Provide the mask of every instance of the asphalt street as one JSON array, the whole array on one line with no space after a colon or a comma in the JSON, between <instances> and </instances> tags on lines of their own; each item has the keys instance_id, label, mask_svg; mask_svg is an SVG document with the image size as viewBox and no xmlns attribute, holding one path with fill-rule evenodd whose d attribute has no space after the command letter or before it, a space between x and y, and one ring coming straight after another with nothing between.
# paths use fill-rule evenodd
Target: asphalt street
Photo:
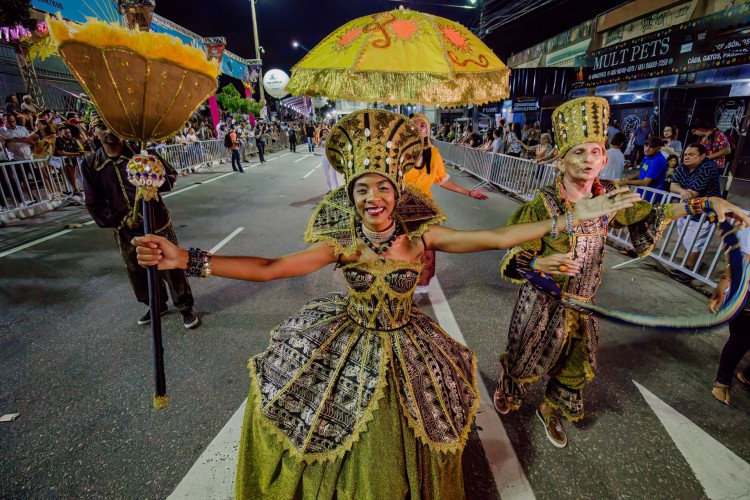
<instances>
[{"instance_id":1,"label":"asphalt street","mask_svg":"<svg viewBox=\"0 0 750 500\"><path fill-rule=\"evenodd\" d=\"M238 282L216 278L191 281L202 325L186 331L174 306L163 319L169 407L161 412L152 408L153 381L150 328L136 324L146 308L135 301L110 230L90 224L0 258L0 414L19 413L17 420L0 424L0 498L165 498L171 494L242 404L248 393L247 359L267 347L269 330L311 299L345 285L332 266L306 277L267 283ZM543 384L533 385L520 412L500 418L488 414L504 432L499 435L478 424L465 461L469 498L737 498L750 497L750 393L735 387L732 407L721 406L710 394L720 351L727 336L727 328L675 332L636 327L601 320L598 378L585 390L586 416L579 424L565 424L571 444L564 450L553 448L533 412L541 400ZM218 254L274 256L305 249L302 236L313 209L327 192L319 155L278 153L268 156L268 164L246 164L246 174L229 173L226 164L213 173L180 177L174 194L166 198L181 245L211 249L234 233ZM432 308L436 295L419 299L428 314L451 314L469 346L476 351L481 377L491 395L518 286L500 280L498 269L502 251L468 255L437 255L437 276L446 301ZM687 315L707 307L704 296L669 279L652 259L610 269L628 259L609 247L598 303L631 310L669 315ZM519 203L492 190L488 201L480 201L435 187L435 197L455 228L488 228L503 225ZM520 484L500 484L498 473L520 461ZM474 179L453 170L452 180L472 188ZM513 448L494 454L506 433Z\"/></svg>"}]
</instances>

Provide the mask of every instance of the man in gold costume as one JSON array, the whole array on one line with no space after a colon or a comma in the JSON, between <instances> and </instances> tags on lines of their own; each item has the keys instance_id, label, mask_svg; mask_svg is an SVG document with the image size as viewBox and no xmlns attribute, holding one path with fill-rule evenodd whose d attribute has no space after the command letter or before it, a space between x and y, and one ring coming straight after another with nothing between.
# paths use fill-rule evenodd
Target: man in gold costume
<instances>
[{"instance_id":1,"label":"man in gold costume","mask_svg":"<svg viewBox=\"0 0 750 500\"><path fill-rule=\"evenodd\" d=\"M719 198L703 198L683 204L653 205L643 200L612 215L590 220L573 229L570 216L576 203L587 197L609 196L618 186L610 181L596 179L607 162L605 145L610 107L604 98L586 97L566 102L553 112L552 121L559 147L558 174L555 184L542 188L534 199L520 207L511 217L509 225L553 218L554 230L542 238L519 245L510 250L500 266L503 278L522 285L511 320L506 349L501 356L501 370L494 400L497 411L503 414L520 408L526 385L549 375L543 403L536 412L550 441L559 448L567 446L567 438L558 415L572 421L580 420L584 415L582 390L597 372L598 323L595 317L564 306L556 296L592 303L602 276L606 237L609 229L627 227L635 250L641 258L647 256L671 219L713 210L719 214L733 212L746 221L742 210ZM549 278L549 273L560 273Z\"/></svg>"}]
</instances>

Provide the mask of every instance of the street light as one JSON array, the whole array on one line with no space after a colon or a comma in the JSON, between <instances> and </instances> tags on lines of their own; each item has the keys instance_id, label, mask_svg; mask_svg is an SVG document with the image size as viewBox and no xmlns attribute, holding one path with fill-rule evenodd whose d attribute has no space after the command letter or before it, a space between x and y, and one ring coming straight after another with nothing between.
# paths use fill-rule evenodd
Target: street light
<instances>
[{"instance_id":1,"label":"street light","mask_svg":"<svg viewBox=\"0 0 750 500\"><path fill-rule=\"evenodd\" d=\"M263 52L262 48L259 43L258 31L257 24L255 6L255 0L250 0L251 11L253 30L254 43L256 51L256 59L261 60L261 56ZM264 101L264 93L262 73L262 60L258 70L260 101Z\"/></svg>"},{"instance_id":2,"label":"street light","mask_svg":"<svg viewBox=\"0 0 750 500\"><path fill-rule=\"evenodd\" d=\"M292 43L292 45L295 49L299 47L309 53L309 49L306 48L306 47L295 40L293 40Z\"/></svg>"}]
</instances>

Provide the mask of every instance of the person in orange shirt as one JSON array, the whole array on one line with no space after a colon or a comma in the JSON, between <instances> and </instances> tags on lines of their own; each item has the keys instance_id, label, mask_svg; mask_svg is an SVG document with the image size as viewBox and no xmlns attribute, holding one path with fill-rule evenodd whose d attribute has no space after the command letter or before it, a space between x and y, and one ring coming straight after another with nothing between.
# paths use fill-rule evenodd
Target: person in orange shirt
<instances>
[{"instance_id":1,"label":"person in orange shirt","mask_svg":"<svg viewBox=\"0 0 750 500\"><path fill-rule=\"evenodd\" d=\"M485 200L489 197L479 189L468 190L450 180L450 176L446 172L444 163L439 151L430 141L430 120L422 113L415 113L409 116L418 126L423 137L424 145L421 164L410 170L404 176L405 182L412 185L428 197L432 198L432 186L437 184L446 189L480 200ZM424 267L421 273L416 293L427 293L429 284L435 273L435 251L425 251L422 258Z\"/></svg>"}]
</instances>

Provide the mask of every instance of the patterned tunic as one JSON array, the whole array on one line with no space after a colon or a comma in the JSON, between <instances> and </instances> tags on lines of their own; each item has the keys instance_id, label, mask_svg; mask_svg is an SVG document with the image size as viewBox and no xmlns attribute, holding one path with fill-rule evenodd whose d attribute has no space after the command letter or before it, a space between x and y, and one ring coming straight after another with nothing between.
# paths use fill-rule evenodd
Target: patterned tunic
<instances>
[{"instance_id":1,"label":"patterned tunic","mask_svg":"<svg viewBox=\"0 0 750 500\"><path fill-rule=\"evenodd\" d=\"M560 360L570 353L566 346L570 339L582 340L585 352L582 369L586 380L592 380L597 370L596 354L598 346L598 321L593 315L583 314L562 306L551 297L539 291L522 278L518 268L527 264L531 258L569 252L571 243L575 258L581 265L581 272L574 277L552 276L564 295L592 303L602 277L604 254L608 228L628 227L634 247L640 256L646 256L651 250L668 222L664 207L655 207L642 200L632 207L621 211L608 219L604 217L585 222L576 228L571 240L563 231L555 239L548 235L541 239L526 243L511 249L502 261L501 273L504 278L522 285L511 320L506 351L502 358L507 375L518 385L533 382L548 374ZM552 214L564 219L565 207L557 186L549 186L540 190L536 198L518 209L509 220L508 225L549 219ZM618 187L610 181L596 182L595 194L602 195ZM582 400L568 406L568 417L576 416L576 410L582 411Z\"/></svg>"}]
</instances>

